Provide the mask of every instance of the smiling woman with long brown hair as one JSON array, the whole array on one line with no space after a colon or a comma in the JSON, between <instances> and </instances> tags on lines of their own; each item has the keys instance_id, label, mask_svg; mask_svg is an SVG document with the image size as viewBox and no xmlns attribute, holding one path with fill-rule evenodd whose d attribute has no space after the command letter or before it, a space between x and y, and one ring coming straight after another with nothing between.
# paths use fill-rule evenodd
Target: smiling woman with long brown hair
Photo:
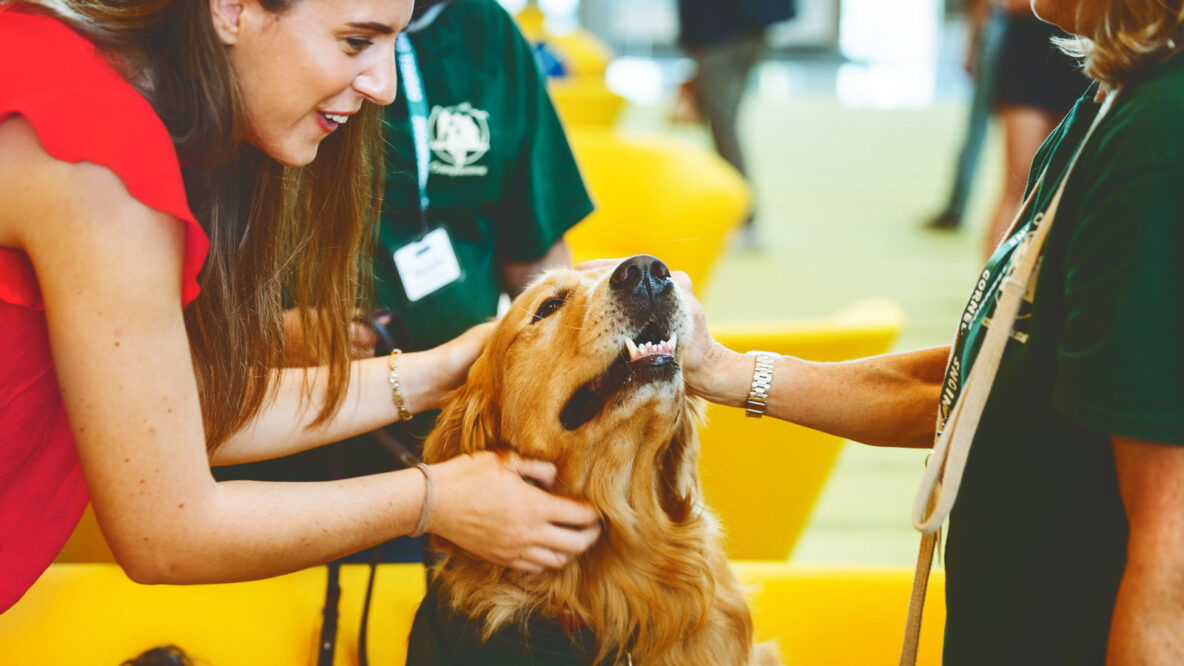
<instances>
[{"instance_id":1,"label":"smiling woman with long brown hair","mask_svg":"<svg viewBox=\"0 0 1184 666\"><path fill-rule=\"evenodd\" d=\"M546 493L521 479L525 474L548 484L555 471L546 463L490 455L465 457L424 468L324 484L215 483L208 464L241 462L288 454L372 429L409 413L434 408L462 379L485 339L482 327L434 350L350 363L349 330L363 288L359 278L379 203L381 164L377 105L391 103L395 93L394 37L410 17L412 0L206 0L75 2L0 2L0 281L0 572L0 612L16 601L60 549L89 498L114 553L133 578L147 582L215 582L264 577L316 564L420 528L433 531L484 557L526 570L561 565L599 534L590 508ZM305 335L322 354L320 368L279 370L285 349L280 308L288 297L307 312Z\"/></svg>"}]
</instances>

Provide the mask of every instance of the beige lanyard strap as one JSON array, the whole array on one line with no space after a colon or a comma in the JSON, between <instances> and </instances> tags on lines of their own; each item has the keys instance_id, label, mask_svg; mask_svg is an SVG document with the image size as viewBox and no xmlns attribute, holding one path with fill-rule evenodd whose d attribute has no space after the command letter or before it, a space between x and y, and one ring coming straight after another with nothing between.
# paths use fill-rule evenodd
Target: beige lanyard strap
<instances>
[{"instance_id":1,"label":"beige lanyard strap","mask_svg":"<svg viewBox=\"0 0 1184 666\"><path fill-rule=\"evenodd\" d=\"M914 580L900 662L901 666L913 666L916 662L925 593L939 530L954 505L972 442L1014 324L1073 168L1092 134L1114 102L1118 92L1110 92L1073 156L1047 209L1033 218L1033 228L1019 244L1008 263L991 323L962 391L937 435L935 448L923 475L913 508L913 525L923 534ZM1047 166L1013 221L1013 231L1030 206L1047 172Z\"/></svg>"}]
</instances>

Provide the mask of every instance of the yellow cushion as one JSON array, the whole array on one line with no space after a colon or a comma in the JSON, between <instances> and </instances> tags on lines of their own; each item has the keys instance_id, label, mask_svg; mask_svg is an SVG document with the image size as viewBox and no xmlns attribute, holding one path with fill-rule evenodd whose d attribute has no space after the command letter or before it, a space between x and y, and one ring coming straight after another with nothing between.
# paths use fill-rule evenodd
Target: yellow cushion
<instances>
[{"instance_id":1,"label":"yellow cushion","mask_svg":"<svg viewBox=\"0 0 1184 666\"><path fill-rule=\"evenodd\" d=\"M528 41L535 43L543 42L561 62L568 76L575 78L584 77L594 77L602 79L609 63L614 59L614 53L606 44L589 31L577 28L559 33L547 28L543 12L536 7L528 7L519 12L515 17L521 31Z\"/></svg>"},{"instance_id":2,"label":"yellow cushion","mask_svg":"<svg viewBox=\"0 0 1184 666\"><path fill-rule=\"evenodd\" d=\"M706 502L719 516L724 527L729 557L737 559L787 560L804 528L845 441L840 438L767 417L757 419L747 417L742 409L710 405L706 425L700 432L702 445L700 469ZM738 351L763 350L824 362L845 360L886 352L903 324L903 310L893 302L871 299L849 307L827 319L751 324L721 324L713 328L713 336L728 348Z\"/></svg>"},{"instance_id":3,"label":"yellow cushion","mask_svg":"<svg viewBox=\"0 0 1184 666\"><path fill-rule=\"evenodd\" d=\"M182 586L140 586L127 579L115 564L55 564L16 606L0 617L0 651L5 663L46 666L115 665L151 647L174 643L208 666L289 666L315 663L326 570L322 567L262 581L222 585ZM853 666L896 662L907 604L911 571L904 569L856 569L800 567L784 563L732 562L750 600L758 641L777 641L785 664ZM371 664L404 664L408 632L424 588L422 567L408 564L381 564L370 618L369 651ZM363 564L343 567L340 625L334 663L338 666L357 664L356 642L367 571ZM942 575L936 574L931 586L922 637L921 665L938 665L944 617Z\"/></svg>"},{"instance_id":4,"label":"yellow cushion","mask_svg":"<svg viewBox=\"0 0 1184 666\"><path fill-rule=\"evenodd\" d=\"M314 664L326 583L326 568L320 567L266 580L222 585L170 586L142 586L130 581L116 564L57 564L52 565L26 596L0 618L0 655L16 659L4 663L52 666L115 665L152 647L173 643L210 666L241 666ZM383 565L377 579L369 633L371 664L403 664L407 639L414 613L426 588L420 565ZM350 565L342 568L339 634L335 662L338 666L356 663L356 645L368 566Z\"/></svg>"},{"instance_id":5,"label":"yellow cushion","mask_svg":"<svg viewBox=\"0 0 1184 666\"><path fill-rule=\"evenodd\" d=\"M565 127L586 126L608 128L615 125L625 107L625 98L609 90L601 78L593 77L571 77L549 81L548 92Z\"/></svg>"},{"instance_id":6,"label":"yellow cushion","mask_svg":"<svg viewBox=\"0 0 1184 666\"><path fill-rule=\"evenodd\" d=\"M746 591L753 614L757 642L776 640L784 665L859 666L897 663L905 625L913 571L905 568L863 568L804 566L781 563L734 561L732 566ZM930 580L917 663L921 666L940 666L944 630L944 574L936 571Z\"/></svg>"},{"instance_id":7,"label":"yellow cushion","mask_svg":"<svg viewBox=\"0 0 1184 666\"><path fill-rule=\"evenodd\" d=\"M627 136L607 131L580 127L569 132L573 149L597 210L566 234L575 261L649 254L659 257L672 268L686 271L699 289L706 281L730 234L747 214L750 196L746 183L732 167L706 148L667 138Z\"/></svg>"}]
</instances>

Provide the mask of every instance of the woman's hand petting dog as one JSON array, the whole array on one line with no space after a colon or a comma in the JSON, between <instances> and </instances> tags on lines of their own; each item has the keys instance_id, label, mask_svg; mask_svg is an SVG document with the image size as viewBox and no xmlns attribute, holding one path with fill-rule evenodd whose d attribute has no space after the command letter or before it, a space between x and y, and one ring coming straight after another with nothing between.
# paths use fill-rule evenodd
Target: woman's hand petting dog
<instances>
[{"instance_id":1,"label":"woman's hand petting dog","mask_svg":"<svg viewBox=\"0 0 1184 666\"><path fill-rule=\"evenodd\" d=\"M483 349L495 326L494 322L487 322L470 328L459 336L434 348L443 352L443 361L432 368L438 373L437 380L431 385L441 387L439 394L434 396L429 408L440 408L450 393L464 383L470 368Z\"/></svg>"},{"instance_id":2,"label":"woman's hand petting dog","mask_svg":"<svg viewBox=\"0 0 1184 666\"><path fill-rule=\"evenodd\" d=\"M556 467L550 463L522 458L514 454L485 451L469 455L463 455L432 465L434 480L439 490L428 528L433 533L490 562L522 571L538 573L548 568L562 568L591 546L600 535L601 530L598 513L588 504L550 494L542 488L550 488L555 481Z\"/></svg>"}]
</instances>

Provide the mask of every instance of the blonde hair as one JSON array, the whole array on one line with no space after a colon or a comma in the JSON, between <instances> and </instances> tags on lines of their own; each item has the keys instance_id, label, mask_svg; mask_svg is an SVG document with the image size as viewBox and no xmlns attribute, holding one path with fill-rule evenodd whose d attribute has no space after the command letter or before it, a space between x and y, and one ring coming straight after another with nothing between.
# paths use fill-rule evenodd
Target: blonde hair
<instances>
[{"instance_id":1,"label":"blonde hair","mask_svg":"<svg viewBox=\"0 0 1184 666\"><path fill-rule=\"evenodd\" d=\"M1084 72L1091 78L1112 89L1138 81L1156 67L1177 54L1184 45L1184 0L1091 0L1078 6L1078 26L1084 25L1083 34L1053 41L1068 55L1082 59Z\"/></svg>"}]
</instances>

